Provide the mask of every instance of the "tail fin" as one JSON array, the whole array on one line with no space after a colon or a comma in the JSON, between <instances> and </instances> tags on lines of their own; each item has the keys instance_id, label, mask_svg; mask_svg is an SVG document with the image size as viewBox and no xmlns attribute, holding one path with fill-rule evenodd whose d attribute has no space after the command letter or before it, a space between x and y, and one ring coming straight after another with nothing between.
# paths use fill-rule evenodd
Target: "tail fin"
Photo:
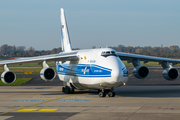
<instances>
[{"instance_id":1,"label":"tail fin","mask_svg":"<svg viewBox=\"0 0 180 120\"><path fill-rule=\"evenodd\" d=\"M61 9L61 17L60 15L61 21L61 39L62 51L67 52L72 51L71 43L68 31L68 29L66 21L64 11L62 7Z\"/></svg>"}]
</instances>

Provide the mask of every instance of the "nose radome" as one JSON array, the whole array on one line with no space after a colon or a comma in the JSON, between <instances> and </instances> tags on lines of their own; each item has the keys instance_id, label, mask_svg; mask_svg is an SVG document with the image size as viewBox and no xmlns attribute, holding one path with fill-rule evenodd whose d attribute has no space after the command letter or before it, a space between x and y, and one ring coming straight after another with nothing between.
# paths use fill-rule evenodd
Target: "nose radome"
<instances>
[{"instance_id":1,"label":"nose radome","mask_svg":"<svg viewBox=\"0 0 180 120\"><path fill-rule=\"evenodd\" d=\"M113 68L115 69L112 69L112 74L111 74L113 82L120 83L121 82L122 83L126 83L128 80L128 72L126 66L125 68L125 64L124 66L117 66Z\"/></svg>"},{"instance_id":2,"label":"nose radome","mask_svg":"<svg viewBox=\"0 0 180 120\"><path fill-rule=\"evenodd\" d=\"M113 81L116 82L120 82L121 78L122 76L123 78L123 72L119 69L115 69L117 70L113 70L111 76L112 74Z\"/></svg>"},{"instance_id":3,"label":"nose radome","mask_svg":"<svg viewBox=\"0 0 180 120\"><path fill-rule=\"evenodd\" d=\"M111 72L111 76L110 78L105 80L104 82L108 82L106 83L117 85L115 84L119 85L125 83L123 82L127 82L128 78L128 73L125 65L124 64L119 58L115 57L109 57L108 60L112 62L108 63L109 67L109 69L110 67L112 71Z\"/></svg>"}]
</instances>

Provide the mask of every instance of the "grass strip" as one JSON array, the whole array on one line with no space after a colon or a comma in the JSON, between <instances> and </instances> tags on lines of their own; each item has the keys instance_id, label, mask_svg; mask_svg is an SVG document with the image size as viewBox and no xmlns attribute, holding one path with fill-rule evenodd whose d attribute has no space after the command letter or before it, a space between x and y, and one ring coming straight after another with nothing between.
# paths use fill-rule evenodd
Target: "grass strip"
<instances>
[{"instance_id":1,"label":"grass strip","mask_svg":"<svg viewBox=\"0 0 180 120\"><path fill-rule=\"evenodd\" d=\"M36 63L23 63L22 65L16 64L10 64L7 66L12 67L41 67L43 65ZM56 65L56 63L54 62L47 62L48 65L52 67L55 67Z\"/></svg>"},{"instance_id":2,"label":"grass strip","mask_svg":"<svg viewBox=\"0 0 180 120\"><path fill-rule=\"evenodd\" d=\"M162 66L157 63L159 62L150 62L146 63L140 62L145 66L156 66L154 67L158 66ZM134 65L131 63L126 63L128 62L123 60L122 62L123 62L127 67L132 66ZM179 66L180 66L179 62L176 66L175 64L174 67Z\"/></svg>"},{"instance_id":3,"label":"grass strip","mask_svg":"<svg viewBox=\"0 0 180 120\"><path fill-rule=\"evenodd\" d=\"M21 73L28 72L37 73L41 73L39 72L43 69L41 68L8 68L15 73ZM1 66L0 71L0 73L4 72L3 68ZM56 70L55 67L54 70Z\"/></svg>"},{"instance_id":4,"label":"grass strip","mask_svg":"<svg viewBox=\"0 0 180 120\"><path fill-rule=\"evenodd\" d=\"M33 78L17 78L15 82L11 84L7 84L3 83L0 79L0 86L17 86L25 83L31 80Z\"/></svg>"}]
</instances>

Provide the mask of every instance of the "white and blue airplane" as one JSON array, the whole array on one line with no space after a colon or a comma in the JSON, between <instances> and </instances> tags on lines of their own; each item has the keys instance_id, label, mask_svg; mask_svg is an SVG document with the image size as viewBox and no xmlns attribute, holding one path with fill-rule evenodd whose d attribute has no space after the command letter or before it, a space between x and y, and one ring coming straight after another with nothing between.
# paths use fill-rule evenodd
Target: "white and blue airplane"
<instances>
[{"instance_id":1,"label":"white and blue airplane","mask_svg":"<svg viewBox=\"0 0 180 120\"><path fill-rule=\"evenodd\" d=\"M1 76L1 79L4 83L9 84L13 83L16 79L15 73L8 68L8 64L20 64L30 62L36 62L42 64L42 69L40 72L40 76L43 80L47 81L51 81L55 78L56 74L59 78L64 84L62 91L67 94L74 92L74 89L84 90L85 89L94 89L99 91L99 96L104 97L108 94L109 97L115 97L114 87L115 88L122 86L126 84L128 80L128 72L126 67L121 60L125 60L129 63L131 62L134 67L133 73L136 78L143 79L149 76L149 69L145 66L140 63L142 60L145 64L149 61L158 62L164 69L163 73L163 77L168 80L173 81L171 80L176 80L179 76L179 71L175 68L171 66L180 63L180 60L172 59L157 57L148 56L133 54L118 52L110 48L87 49L83 50L72 50L70 39L69 37L67 25L65 17L64 11L61 7L61 34L62 40L61 38L62 48L63 52L56 54L25 58L10 60L0 61L0 66L4 68L4 71ZM56 69L57 73L47 64L47 61L56 61ZM171 63L172 65L168 64Z\"/></svg>"}]
</instances>

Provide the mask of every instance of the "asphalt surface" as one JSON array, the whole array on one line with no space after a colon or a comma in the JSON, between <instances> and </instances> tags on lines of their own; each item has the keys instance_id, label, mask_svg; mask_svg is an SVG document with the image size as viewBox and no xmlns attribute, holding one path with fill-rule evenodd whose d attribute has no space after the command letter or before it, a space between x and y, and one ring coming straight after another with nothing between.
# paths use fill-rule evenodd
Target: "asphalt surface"
<instances>
[{"instance_id":1,"label":"asphalt surface","mask_svg":"<svg viewBox=\"0 0 180 120\"><path fill-rule=\"evenodd\" d=\"M92 90L82 91L76 91L75 94L66 94L62 93L61 89L63 84L58 78L51 82L46 82L40 79L39 75L17 75L17 77L30 77L34 79L20 86L1 86L0 93L0 120L6 119L7 120L37 120L41 119L46 120L54 119L63 120L77 120L81 119L88 120L104 120L108 119L115 120L168 120L179 120L180 116L180 77L175 81L171 81L165 80L162 76L162 68L150 68L150 73L149 77L143 80L139 80L132 75L132 68L128 67L129 75L129 80L126 86L115 89L116 95L113 99L107 96L104 98L99 98L97 91Z\"/></svg>"}]
</instances>

